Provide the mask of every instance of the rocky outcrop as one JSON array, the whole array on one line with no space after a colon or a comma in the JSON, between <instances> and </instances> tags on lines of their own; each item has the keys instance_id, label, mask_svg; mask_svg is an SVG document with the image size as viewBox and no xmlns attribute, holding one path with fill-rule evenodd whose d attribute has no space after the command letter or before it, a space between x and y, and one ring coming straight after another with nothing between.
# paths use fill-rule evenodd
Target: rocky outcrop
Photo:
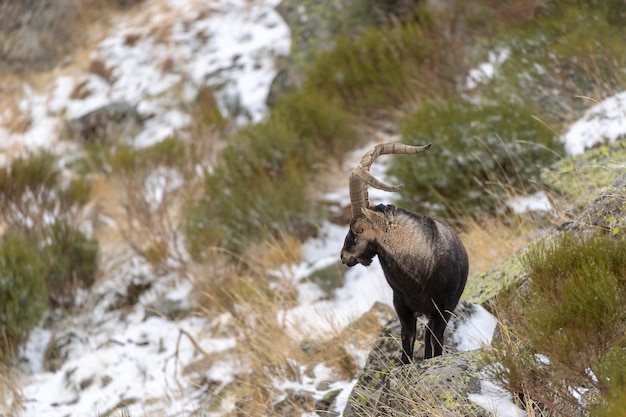
<instances>
[{"instance_id":1,"label":"rocky outcrop","mask_svg":"<svg viewBox=\"0 0 626 417\"><path fill-rule=\"evenodd\" d=\"M615 236L626 234L626 175L622 174L613 180L611 184L603 189L600 193L594 200L587 204L581 215L574 221L566 222L558 228L558 231L568 230L583 233L595 233L599 231Z\"/></svg>"},{"instance_id":2,"label":"rocky outcrop","mask_svg":"<svg viewBox=\"0 0 626 417\"><path fill-rule=\"evenodd\" d=\"M470 394L482 394L481 376L481 351L456 352L455 341L450 330L446 332L445 344L447 351L443 356L423 361L416 354L415 363L403 367L400 363L399 324L396 318L386 325L372 348L366 363L350 395L343 415L347 417L412 415L417 416L489 416L488 412L469 400ZM581 200L571 208L578 213L574 220L565 222L555 227L539 239L550 239L566 230L578 233L595 233L599 231L613 235L626 234L626 175L620 167L626 148L624 141L613 145L601 147L579 156L565 159L554 169L545 174L551 189L566 194L578 189L587 199ZM501 292L513 285L521 285L526 278L520 260L526 249L522 249L493 269L469 280L463 300L450 323L453 328L471 314L473 304L483 305L488 309L492 300ZM589 172L600 169L603 175L595 176ZM600 189L595 198L588 198Z\"/></svg>"},{"instance_id":3,"label":"rocky outcrop","mask_svg":"<svg viewBox=\"0 0 626 417\"><path fill-rule=\"evenodd\" d=\"M614 181L624 170L623 162L626 158L626 141L619 140L611 144L598 146L581 154L564 158L548 169L544 170L541 175L542 182L557 195L563 196L566 203L565 211L573 218L577 217L578 213L585 209L589 202L590 197L598 194L606 186Z\"/></svg>"},{"instance_id":4,"label":"rocky outcrop","mask_svg":"<svg viewBox=\"0 0 626 417\"><path fill-rule=\"evenodd\" d=\"M101 8L110 5L124 10L144 0L112 0L108 1L94 0L80 2L73 0L2 0L0 4L0 74L7 72L40 71L52 68L86 38L85 34L77 29L82 20L91 19L95 13L101 13Z\"/></svg>"},{"instance_id":5,"label":"rocky outcrop","mask_svg":"<svg viewBox=\"0 0 626 417\"><path fill-rule=\"evenodd\" d=\"M487 417L487 412L471 402L468 398L469 394L481 394L481 384L479 376L480 362L479 354L475 351L444 355L408 366L397 367L391 370L387 376L385 386L381 394L376 412L368 415L392 416L405 415L437 415L449 417L473 416L478 417ZM356 415L364 415L360 412Z\"/></svg>"},{"instance_id":6,"label":"rocky outcrop","mask_svg":"<svg viewBox=\"0 0 626 417\"><path fill-rule=\"evenodd\" d=\"M450 411L450 416L482 416L487 414L467 399L468 394L478 394L481 390L479 375L479 354L475 352L456 352L457 341L452 330L446 331L444 343L446 348L445 355L424 361L420 357L423 346L416 347L415 362L409 365L401 366L400 323L395 317L385 326L370 352L363 370L360 374L343 413L344 417L371 416L429 415L429 411L446 409ZM474 310L473 305L462 301L458 306L450 323L451 328L456 328L470 317ZM425 323L419 322L417 340L423 339Z\"/></svg>"}]
</instances>

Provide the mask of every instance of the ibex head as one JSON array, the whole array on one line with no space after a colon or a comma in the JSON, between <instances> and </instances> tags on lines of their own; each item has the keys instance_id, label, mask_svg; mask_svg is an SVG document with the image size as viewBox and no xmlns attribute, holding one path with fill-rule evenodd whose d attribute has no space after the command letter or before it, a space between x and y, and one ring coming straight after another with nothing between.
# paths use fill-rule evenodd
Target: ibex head
<instances>
[{"instance_id":1,"label":"ibex head","mask_svg":"<svg viewBox=\"0 0 626 417\"><path fill-rule=\"evenodd\" d=\"M431 144L420 146L413 146L397 143L384 143L375 146L363 156L358 166L350 172L349 183L349 190L351 203L352 217L349 230L341 252L341 259L344 264L350 267L360 263L366 266L370 264L376 253L374 244L380 240L385 227L385 215L379 211L371 210L367 191L368 186L390 192L402 190L403 185L388 185L372 176L369 170L375 159L384 154L411 154L423 152L429 149Z\"/></svg>"}]
</instances>

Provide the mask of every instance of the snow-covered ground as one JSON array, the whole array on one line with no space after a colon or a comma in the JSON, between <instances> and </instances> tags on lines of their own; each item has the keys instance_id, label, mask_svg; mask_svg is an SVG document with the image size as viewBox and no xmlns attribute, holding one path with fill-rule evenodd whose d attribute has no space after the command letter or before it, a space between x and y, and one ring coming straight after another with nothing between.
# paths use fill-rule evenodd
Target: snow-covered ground
<instances>
[{"instance_id":1,"label":"snow-covered ground","mask_svg":"<svg viewBox=\"0 0 626 417\"><path fill-rule=\"evenodd\" d=\"M192 118L184 111L186 103L193 102L200 87L207 86L215 90L219 107L225 116L235 117L239 123L257 122L266 115L265 99L281 58L290 52L290 30L275 10L277 0L215 0L156 0L140 4L131 13L120 15L108 34L90 54L90 59L101 62L110 73L106 80L98 73L72 70L60 75L51 86L35 91L26 83L17 107L29 124L24 132L11 131L9 121L17 115L8 110L0 113L0 164L7 164L14 155L41 147L64 155L75 151L75 146L60 142L58 137L65 121L118 101L124 101L137 108L140 114L150 116L133 141L137 147L149 146L186 127ZM175 322L149 313L152 303L185 303L191 289L190 281L176 276L160 278L126 315L112 307L130 282L141 283L154 272L140 258L120 253L107 268L108 278L90 293L81 295L93 308L80 316L57 318L67 323L67 328L51 331L43 327L35 328L21 351L24 416L94 416L124 404L132 416L185 415L198 408L203 387L195 382L203 378L218 386L213 392L231 382L238 371L236 365L217 360L201 375L182 371L205 354L214 354L234 348L235 338L207 338L206 329L224 318L190 317ZM58 370L46 371L44 360L49 340L61 340L61 354L69 357ZM237 107L245 111L229 115ZM72 94L78 88L82 94Z\"/></svg>"},{"instance_id":2,"label":"snow-covered ground","mask_svg":"<svg viewBox=\"0 0 626 417\"><path fill-rule=\"evenodd\" d=\"M56 139L65 118L75 117L114 101L123 100L137 106L141 113L154 115L135 139L136 146L146 146L167 137L191 121L179 103L192 100L200 86L222 86L218 94L221 110L226 113L237 100L249 115L241 117L240 123L259 121L266 113L264 101L276 69L276 58L289 52L289 30L274 9L278 0L214 0L164 0L144 3L131 17L121 17L109 34L91 54L113 70L110 82L93 73L63 74L46 90L35 93L26 84L18 109L32 121L27 131L16 133L3 125L15 114L0 113L0 151L8 152L43 147L62 152L72 149ZM185 415L200 405L203 387L195 385L196 376L217 383L216 392L244 371L233 363L217 360L203 375L185 374L182 369L203 357L198 347L210 354L228 351L236 344L236 339L206 337L206 329L225 318L191 317L176 321L148 314L149 305L167 291L166 300L183 304L191 289L190 281L177 278L165 280L143 296L138 304L126 314L109 308L115 301L112 297L129 283L152 273L149 266L133 256L125 256L124 262L108 269L112 276L88 296L97 301L92 310L67 322L74 324L62 331L68 358L55 372L44 370L45 349L51 338L60 336L41 327L35 328L22 351L25 416L93 416L125 403L131 415ZM304 339L322 337L360 317L378 301L391 305L391 292L376 261L369 269L358 265L346 273L344 286L336 290L330 299L323 297L319 288L304 279L312 272L336 263L346 228L324 223L319 237L303 244L303 261L297 265L285 265L277 274L290 274L299 292L299 305L278 313L294 336ZM577 153L599 141L615 139L626 134L626 92L597 104L563 136L568 152ZM479 306L471 319L454 331L460 349L471 350L491 341L496 319ZM329 371L320 364L311 375L296 381L276 381L276 387L283 390L297 388L312 392L321 397L330 389L342 389L335 411L340 412L355 381L335 381L323 390L317 389ZM484 381L484 393L471 399L501 416L523 416L523 412L513 405L509 396ZM506 52L497 52L472 75L472 82L483 82L497 74L497 67L506 57ZM346 188L326 196L327 200L348 201ZM71 92L82 83L88 94L83 99L72 98ZM382 202L387 198L373 191L370 196L373 201ZM527 201L512 202L517 207L529 206ZM359 352L363 360L368 352ZM195 347L188 335L198 342Z\"/></svg>"}]
</instances>

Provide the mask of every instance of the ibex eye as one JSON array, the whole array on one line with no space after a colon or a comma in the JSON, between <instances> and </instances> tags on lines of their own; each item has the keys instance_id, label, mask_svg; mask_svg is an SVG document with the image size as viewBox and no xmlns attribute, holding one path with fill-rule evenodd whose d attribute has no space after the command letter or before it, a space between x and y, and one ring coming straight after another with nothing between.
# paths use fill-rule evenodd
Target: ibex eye
<instances>
[{"instance_id":1,"label":"ibex eye","mask_svg":"<svg viewBox=\"0 0 626 417\"><path fill-rule=\"evenodd\" d=\"M356 233L359 234L363 233L364 229L362 228L357 228Z\"/></svg>"}]
</instances>

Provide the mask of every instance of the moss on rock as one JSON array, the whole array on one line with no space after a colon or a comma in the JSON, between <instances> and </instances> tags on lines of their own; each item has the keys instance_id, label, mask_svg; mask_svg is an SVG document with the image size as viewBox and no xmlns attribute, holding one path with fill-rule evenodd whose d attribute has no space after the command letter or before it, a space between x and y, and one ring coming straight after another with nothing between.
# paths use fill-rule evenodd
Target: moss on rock
<instances>
[{"instance_id":1,"label":"moss on rock","mask_svg":"<svg viewBox=\"0 0 626 417\"><path fill-rule=\"evenodd\" d=\"M461 299L465 302L479 304L488 307L488 302L507 288L523 279L523 272L522 265L520 261L523 250L515 253L498 265L485 273L469 278L464 292Z\"/></svg>"},{"instance_id":2,"label":"moss on rock","mask_svg":"<svg viewBox=\"0 0 626 417\"><path fill-rule=\"evenodd\" d=\"M574 203L574 207L580 207L589 202L589 196L595 194L604 187L613 182L624 169L624 162L626 158L626 141L618 141L611 144L597 147L582 154L566 157L541 173L542 182L555 191Z\"/></svg>"}]
</instances>

